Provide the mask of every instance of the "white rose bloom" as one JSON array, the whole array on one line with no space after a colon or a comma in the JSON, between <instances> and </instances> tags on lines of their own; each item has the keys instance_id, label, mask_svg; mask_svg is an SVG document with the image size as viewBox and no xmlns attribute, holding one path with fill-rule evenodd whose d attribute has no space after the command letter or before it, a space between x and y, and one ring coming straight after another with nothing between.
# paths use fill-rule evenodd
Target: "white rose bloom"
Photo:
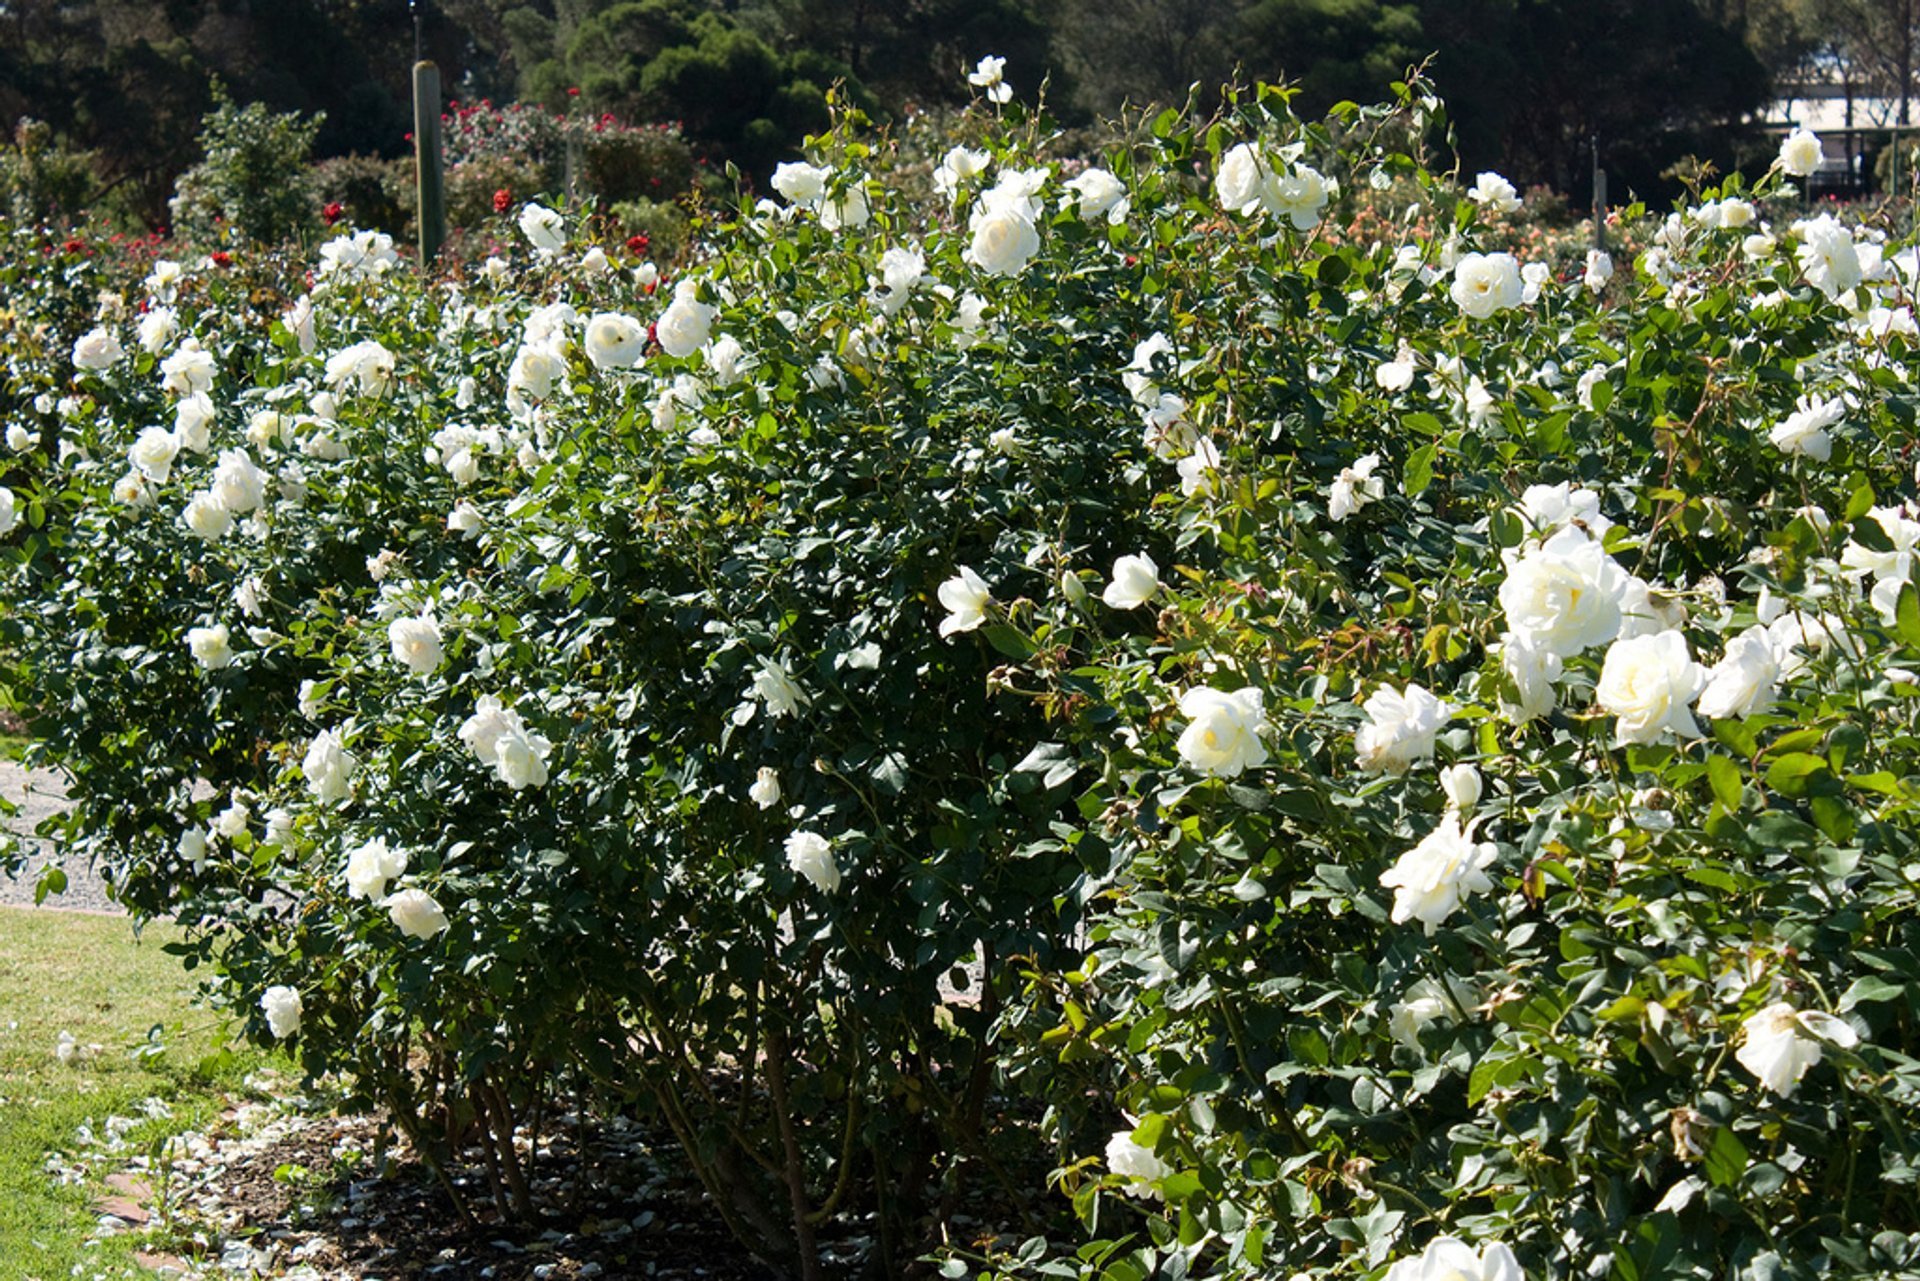
<instances>
[{"instance_id":1,"label":"white rose bloom","mask_svg":"<svg viewBox=\"0 0 1920 1281\"><path fill-rule=\"evenodd\" d=\"M221 836L231 840L245 832L251 819L251 809L240 795L235 793L228 806L214 818L214 830Z\"/></svg>"},{"instance_id":2,"label":"white rose bloom","mask_svg":"<svg viewBox=\"0 0 1920 1281\"><path fill-rule=\"evenodd\" d=\"M403 616L395 619L389 624L388 635L392 657L415 675L429 675L439 667L445 656L441 634L434 616L429 612L417 617Z\"/></svg>"},{"instance_id":3,"label":"white rose bloom","mask_svg":"<svg viewBox=\"0 0 1920 1281\"><path fill-rule=\"evenodd\" d=\"M1543 287L1551 281L1551 269L1546 263L1530 262L1522 266L1521 275L1523 284L1522 303L1529 305L1536 303Z\"/></svg>"},{"instance_id":4,"label":"white rose bloom","mask_svg":"<svg viewBox=\"0 0 1920 1281\"><path fill-rule=\"evenodd\" d=\"M408 868L409 856L406 849L391 849L383 836L366 842L350 851L345 870L345 877L350 895L372 902L381 899L386 893L389 882L402 876Z\"/></svg>"},{"instance_id":5,"label":"white rose bloom","mask_svg":"<svg viewBox=\"0 0 1920 1281\"><path fill-rule=\"evenodd\" d=\"M778 717L797 713L809 700L809 696L780 663L764 659L760 669L752 678L753 693L765 704L770 715Z\"/></svg>"},{"instance_id":6,"label":"white rose bloom","mask_svg":"<svg viewBox=\"0 0 1920 1281\"><path fill-rule=\"evenodd\" d=\"M527 729L517 714L511 714L511 722L495 742L495 768L502 782L514 790L544 786L549 778L547 759L553 744L546 737Z\"/></svg>"},{"instance_id":7,"label":"white rose bloom","mask_svg":"<svg viewBox=\"0 0 1920 1281\"><path fill-rule=\"evenodd\" d=\"M785 843L785 851L789 867L809 881L816 888L828 894L836 892L841 883L841 874L833 856L831 842L825 837L812 831L797 831L789 835Z\"/></svg>"},{"instance_id":8,"label":"white rose bloom","mask_svg":"<svg viewBox=\"0 0 1920 1281\"><path fill-rule=\"evenodd\" d=\"M170 477L172 465L180 450L179 438L174 432L158 427L149 427L142 430L129 450L129 461L147 480L163 485Z\"/></svg>"},{"instance_id":9,"label":"white rose bloom","mask_svg":"<svg viewBox=\"0 0 1920 1281\"><path fill-rule=\"evenodd\" d=\"M1622 624L1621 603L1629 578L1596 541L1580 530L1567 527L1510 564L1499 595L1510 631L1528 639L1532 646L1565 659L1618 637Z\"/></svg>"},{"instance_id":10,"label":"white rose bloom","mask_svg":"<svg viewBox=\"0 0 1920 1281\"><path fill-rule=\"evenodd\" d=\"M986 96L995 104L1004 104L1012 98L1012 89L1003 79L1004 58L990 55L981 58L977 64L976 70L968 75L968 83L984 90Z\"/></svg>"},{"instance_id":11,"label":"white rose bloom","mask_svg":"<svg viewBox=\"0 0 1920 1281\"><path fill-rule=\"evenodd\" d=\"M211 399L204 391L185 395L176 406L176 424L174 434L180 448L192 453L204 453L210 448L211 431L216 411Z\"/></svg>"},{"instance_id":12,"label":"white rose bloom","mask_svg":"<svg viewBox=\"0 0 1920 1281\"><path fill-rule=\"evenodd\" d=\"M1447 1236L1432 1240L1419 1257L1399 1260L1388 1271L1382 1281L1525 1281L1525 1276L1510 1248L1501 1242L1490 1243L1477 1253L1467 1242Z\"/></svg>"},{"instance_id":13,"label":"white rose bloom","mask_svg":"<svg viewBox=\"0 0 1920 1281\"><path fill-rule=\"evenodd\" d=\"M17 500L10 488L0 487L0 536L10 532L18 521L18 509Z\"/></svg>"},{"instance_id":14,"label":"white rose bloom","mask_svg":"<svg viewBox=\"0 0 1920 1281\"><path fill-rule=\"evenodd\" d=\"M482 763L492 765L496 759L498 742L518 719L517 713L507 711L500 700L492 695L482 695L478 700L473 714L464 721L457 733L460 740Z\"/></svg>"},{"instance_id":15,"label":"white rose bloom","mask_svg":"<svg viewBox=\"0 0 1920 1281\"><path fill-rule=\"evenodd\" d=\"M1115 561L1111 580L1102 595L1102 600L1112 609L1131 610L1145 603L1163 586L1157 576L1157 566L1153 560L1144 554L1121 556Z\"/></svg>"},{"instance_id":16,"label":"white rose bloom","mask_svg":"<svg viewBox=\"0 0 1920 1281\"><path fill-rule=\"evenodd\" d=\"M302 773L316 799L325 804L347 799L351 795L352 777L358 763L354 755L345 748L341 734L330 729L319 732L311 742L303 760Z\"/></svg>"},{"instance_id":17,"label":"white rose bloom","mask_svg":"<svg viewBox=\"0 0 1920 1281\"><path fill-rule=\"evenodd\" d=\"M1602 538L1614 523L1599 511L1599 496L1595 491L1564 482L1557 485L1533 485L1523 492L1519 513L1537 535L1548 536L1564 528L1574 528L1597 540Z\"/></svg>"},{"instance_id":18,"label":"white rose bloom","mask_svg":"<svg viewBox=\"0 0 1920 1281\"><path fill-rule=\"evenodd\" d=\"M1375 382L1382 389L1391 392L1405 391L1412 386L1416 371L1416 362L1411 349L1403 344L1394 359L1378 365L1375 372Z\"/></svg>"},{"instance_id":19,"label":"white rose bloom","mask_svg":"<svg viewBox=\"0 0 1920 1281\"><path fill-rule=\"evenodd\" d=\"M1485 871L1497 858L1497 846L1490 842L1473 842L1470 833L1462 828L1458 813L1448 810L1434 831L1398 859L1395 865L1379 876L1380 885L1396 890L1391 919L1397 924L1420 919L1429 935L1473 893L1490 891L1492 883Z\"/></svg>"},{"instance_id":20,"label":"white rose bloom","mask_svg":"<svg viewBox=\"0 0 1920 1281\"><path fill-rule=\"evenodd\" d=\"M589 360L596 369L628 369L638 367L642 362L647 339L646 329L635 318L619 313L599 313L587 323L584 347Z\"/></svg>"},{"instance_id":21,"label":"white rose bloom","mask_svg":"<svg viewBox=\"0 0 1920 1281\"><path fill-rule=\"evenodd\" d=\"M818 214L821 226L828 231L856 230L868 224L871 215L868 198L864 185L856 180L838 198L828 197L819 206Z\"/></svg>"},{"instance_id":22,"label":"white rose bloom","mask_svg":"<svg viewBox=\"0 0 1920 1281\"><path fill-rule=\"evenodd\" d=\"M304 293L288 311L283 314L282 321L289 333L294 336L303 355L313 355L316 349L315 315L311 298Z\"/></svg>"},{"instance_id":23,"label":"white rose bloom","mask_svg":"<svg viewBox=\"0 0 1920 1281\"><path fill-rule=\"evenodd\" d=\"M1264 714L1264 695L1257 687L1246 687L1231 693L1207 687L1196 687L1180 696L1179 711L1191 720L1176 742L1181 759L1191 768L1207 776L1233 778L1249 768L1256 768L1267 762L1268 754L1262 739L1269 729Z\"/></svg>"},{"instance_id":24,"label":"white rose bloom","mask_svg":"<svg viewBox=\"0 0 1920 1281\"><path fill-rule=\"evenodd\" d=\"M943 638L958 632L975 630L985 622L985 610L992 598L989 586L970 567L960 566L957 575L941 584L937 594L939 602L949 612L937 629Z\"/></svg>"},{"instance_id":25,"label":"white rose bloom","mask_svg":"<svg viewBox=\"0 0 1920 1281\"><path fill-rule=\"evenodd\" d=\"M160 368L164 390L180 396L209 391L216 371L213 356L204 350L197 338L189 337L183 341L179 349L162 363Z\"/></svg>"},{"instance_id":26,"label":"white rose bloom","mask_svg":"<svg viewBox=\"0 0 1920 1281\"><path fill-rule=\"evenodd\" d=\"M1697 704L1698 713L1712 718L1743 717L1764 713L1774 702L1781 665L1767 627L1756 625L1729 641L1723 659L1706 672L1706 682Z\"/></svg>"},{"instance_id":27,"label":"white rose bloom","mask_svg":"<svg viewBox=\"0 0 1920 1281\"><path fill-rule=\"evenodd\" d=\"M1478 173L1474 187L1467 194L1467 198L1492 213L1509 214L1516 212L1521 208L1522 203L1514 186L1501 175L1491 171Z\"/></svg>"},{"instance_id":28,"label":"white rose bloom","mask_svg":"<svg viewBox=\"0 0 1920 1281\"><path fill-rule=\"evenodd\" d=\"M267 1020L272 1034L278 1039L284 1040L296 1034L300 1029L303 1006L301 995L296 989L285 985L274 985L266 989L258 1003Z\"/></svg>"},{"instance_id":29,"label":"white rose bloom","mask_svg":"<svg viewBox=\"0 0 1920 1281\"><path fill-rule=\"evenodd\" d=\"M475 534L484 528L484 520L478 508L472 502L464 500L456 504L449 514L446 523L449 531L467 535Z\"/></svg>"},{"instance_id":30,"label":"white rose bloom","mask_svg":"<svg viewBox=\"0 0 1920 1281\"><path fill-rule=\"evenodd\" d=\"M110 368L124 358L125 353L116 335L103 327L97 327L84 334L75 342L71 352L72 362L77 368L96 372Z\"/></svg>"},{"instance_id":31,"label":"white rose bloom","mask_svg":"<svg viewBox=\"0 0 1920 1281\"><path fill-rule=\"evenodd\" d=\"M1752 225L1756 215L1755 207L1747 200L1730 197L1719 202L1718 226L1728 229L1739 229Z\"/></svg>"},{"instance_id":32,"label":"white rose bloom","mask_svg":"<svg viewBox=\"0 0 1920 1281\"><path fill-rule=\"evenodd\" d=\"M380 395L393 381L395 369L395 355L376 340L367 340L348 347L329 358L325 367L325 382L335 391L355 390L364 395Z\"/></svg>"},{"instance_id":33,"label":"white rose bloom","mask_svg":"<svg viewBox=\"0 0 1920 1281\"><path fill-rule=\"evenodd\" d=\"M1373 474L1380 461L1378 454L1369 454L1359 459L1349 467L1343 468L1329 488L1328 511L1330 519L1339 523L1369 503L1384 497L1384 479Z\"/></svg>"},{"instance_id":34,"label":"white rose bloom","mask_svg":"<svg viewBox=\"0 0 1920 1281\"><path fill-rule=\"evenodd\" d=\"M1362 704L1369 721L1356 732L1355 747L1359 767L1369 772L1402 774L1413 762L1433 755L1435 737L1453 713L1450 705L1417 683L1409 683L1402 692L1383 685Z\"/></svg>"},{"instance_id":35,"label":"white rose bloom","mask_svg":"<svg viewBox=\"0 0 1920 1281\"><path fill-rule=\"evenodd\" d=\"M1701 733L1689 707L1706 685L1706 671L1692 659L1684 635L1672 630L1614 642L1607 652L1595 691L1596 706L1617 716L1616 743L1651 744L1669 732L1684 737L1699 738Z\"/></svg>"},{"instance_id":36,"label":"white rose bloom","mask_svg":"<svg viewBox=\"0 0 1920 1281\"><path fill-rule=\"evenodd\" d=\"M1330 185L1320 173L1306 165L1300 165L1287 172L1277 174L1262 189L1262 202L1276 215L1288 219L1297 230L1306 231L1318 226L1321 213L1330 198Z\"/></svg>"},{"instance_id":37,"label":"white rose bloom","mask_svg":"<svg viewBox=\"0 0 1920 1281\"><path fill-rule=\"evenodd\" d=\"M202 828L194 827L183 831L176 844L176 852L191 865L193 871L197 873L203 870L209 846L209 834Z\"/></svg>"},{"instance_id":38,"label":"white rose bloom","mask_svg":"<svg viewBox=\"0 0 1920 1281\"><path fill-rule=\"evenodd\" d=\"M412 938L426 940L434 937L448 928L448 919L439 904L424 890L414 888L401 891L388 897L381 905L387 909L392 920L402 933Z\"/></svg>"},{"instance_id":39,"label":"white rose bloom","mask_svg":"<svg viewBox=\"0 0 1920 1281\"><path fill-rule=\"evenodd\" d=\"M1778 156L1778 163L1784 172L1795 177L1808 177L1817 170L1823 157L1823 146L1818 136L1804 127L1796 127L1794 131L1782 140Z\"/></svg>"},{"instance_id":40,"label":"white rose bloom","mask_svg":"<svg viewBox=\"0 0 1920 1281\"><path fill-rule=\"evenodd\" d=\"M261 505L268 478L254 463L244 449L225 450L220 456L210 491L215 500L228 511L237 515L253 511Z\"/></svg>"},{"instance_id":41,"label":"white rose bloom","mask_svg":"<svg viewBox=\"0 0 1920 1281\"><path fill-rule=\"evenodd\" d=\"M580 259L581 270L586 274L596 276L605 274L610 270L612 265L602 246L594 245Z\"/></svg>"},{"instance_id":42,"label":"white rose bloom","mask_svg":"<svg viewBox=\"0 0 1920 1281\"><path fill-rule=\"evenodd\" d=\"M152 505L156 498L145 480L138 472L128 472L115 481L111 490L114 501L125 506L140 508ZM1 535L11 528L12 513L9 507L5 528L0 528Z\"/></svg>"},{"instance_id":43,"label":"white rose bloom","mask_svg":"<svg viewBox=\"0 0 1920 1281\"><path fill-rule=\"evenodd\" d=\"M1757 1078L1762 1086L1783 1098L1790 1097L1807 1070L1822 1060L1822 1040L1843 1048L1852 1048L1859 1044L1859 1036L1848 1022L1820 1011L1797 1011L1789 1003L1777 1002L1757 1012L1743 1022L1744 1042L1735 1055L1737 1061Z\"/></svg>"},{"instance_id":44,"label":"white rose bloom","mask_svg":"<svg viewBox=\"0 0 1920 1281\"><path fill-rule=\"evenodd\" d=\"M1264 205L1266 190L1273 177L1271 164L1251 144L1242 143L1230 148L1222 158L1215 179L1215 191L1220 204L1230 212L1249 215Z\"/></svg>"},{"instance_id":45,"label":"white rose bloom","mask_svg":"<svg viewBox=\"0 0 1920 1281\"><path fill-rule=\"evenodd\" d=\"M553 253L564 249L566 242L564 219L556 211L535 203L528 203L518 217L518 227L536 249L545 253Z\"/></svg>"},{"instance_id":46,"label":"white rose bloom","mask_svg":"<svg viewBox=\"0 0 1920 1281\"><path fill-rule=\"evenodd\" d=\"M1845 413L1844 403L1838 399L1824 400L1808 395L1801 398L1794 413L1770 429L1769 438L1773 445L1785 453L1805 456L1819 462L1829 461L1831 455L1831 435L1827 429L1838 423Z\"/></svg>"},{"instance_id":47,"label":"white rose bloom","mask_svg":"<svg viewBox=\"0 0 1920 1281\"><path fill-rule=\"evenodd\" d=\"M37 438L24 426L18 422L7 425L6 434L6 446L15 452L25 452L34 447Z\"/></svg>"},{"instance_id":48,"label":"white rose bloom","mask_svg":"<svg viewBox=\"0 0 1920 1281\"><path fill-rule=\"evenodd\" d=\"M276 808L269 811L265 821L264 840L268 843L284 847L288 846L293 837L295 817L291 811L284 808Z\"/></svg>"},{"instance_id":49,"label":"white rose bloom","mask_svg":"<svg viewBox=\"0 0 1920 1281\"><path fill-rule=\"evenodd\" d=\"M996 206L977 208L970 217L971 242L964 258L989 274L1009 277L1019 273L1040 248L1039 235L1031 218L1011 203Z\"/></svg>"},{"instance_id":50,"label":"white rose bloom","mask_svg":"<svg viewBox=\"0 0 1920 1281\"><path fill-rule=\"evenodd\" d=\"M1470 1010L1480 999L1470 983L1450 976L1444 982L1430 978L1422 979L1411 985L1401 999L1392 1006L1389 1013L1388 1032L1395 1041L1416 1052L1421 1051L1420 1032L1436 1021L1450 1021L1459 1010Z\"/></svg>"},{"instance_id":51,"label":"white rose bloom","mask_svg":"<svg viewBox=\"0 0 1920 1281\"><path fill-rule=\"evenodd\" d=\"M135 325L136 340L145 352L157 356L178 332L177 315L170 307L155 307L140 318Z\"/></svg>"},{"instance_id":52,"label":"white rose bloom","mask_svg":"<svg viewBox=\"0 0 1920 1281\"><path fill-rule=\"evenodd\" d=\"M782 795L782 791L777 772L774 768L763 766L758 769L755 781L749 788L748 797L761 809L768 809L779 803Z\"/></svg>"},{"instance_id":53,"label":"white rose bloom","mask_svg":"<svg viewBox=\"0 0 1920 1281\"><path fill-rule=\"evenodd\" d=\"M1688 616L1684 603L1676 595L1658 590L1636 576L1629 576L1620 597L1622 624L1617 639L1625 640L1683 627Z\"/></svg>"},{"instance_id":54,"label":"white rose bloom","mask_svg":"<svg viewBox=\"0 0 1920 1281\"><path fill-rule=\"evenodd\" d=\"M1591 292L1600 293L1614 276L1614 265L1610 256L1605 250L1591 249L1587 251L1582 284Z\"/></svg>"},{"instance_id":55,"label":"white rose bloom","mask_svg":"<svg viewBox=\"0 0 1920 1281\"><path fill-rule=\"evenodd\" d=\"M1123 1189L1126 1195L1145 1200L1164 1201L1164 1194L1155 1184L1176 1172L1173 1167L1156 1155L1154 1151L1135 1142L1130 1131L1122 1130L1114 1133L1107 1144L1105 1153L1106 1163L1112 1173L1129 1180L1129 1185Z\"/></svg>"},{"instance_id":56,"label":"white rose bloom","mask_svg":"<svg viewBox=\"0 0 1920 1281\"><path fill-rule=\"evenodd\" d=\"M1796 223L1794 229L1800 236L1801 242L1796 249L1796 258L1807 281L1831 301L1862 283L1865 274L1860 254L1850 231L1830 214L1822 214L1817 218Z\"/></svg>"},{"instance_id":57,"label":"white rose bloom","mask_svg":"<svg viewBox=\"0 0 1920 1281\"><path fill-rule=\"evenodd\" d=\"M814 207L822 200L826 193L830 171L804 162L787 162L777 165L770 183L776 191L796 206Z\"/></svg>"},{"instance_id":58,"label":"white rose bloom","mask_svg":"<svg viewBox=\"0 0 1920 1281\"><path fill-rule=\"evenodd\" d=\"M1454 268L1450 295L1463 312L1475 319L1487 319L1498 311L1520 306L1524 289L1517 260L1508 253L1481 254L1470 253L1461 257Z\"/></svg>"},{"instance_id":59,"label":"white rose bloom","mask_svg":"<svg viewBox=\"0 0 1920 1281\"><path fill-rule=\"evenodd\" d=\"M1118 225L1123 222L1130 208L1130 202L1125 184L1109 171L1097 167L1088 169L1064 184L1067 189L1075 193L1077 214L1082 220L1090 222L1104 216L1110 224Z\"/></svg>"},{"instance_id":60,"label":"white rose bloom","mask_svg":"<svg viewBox=\"0 0 1920 1281\"><path fill-rule=\"evenodd\" d=\"M961 146L955 146L946 153L934 176L934 186L938 193L950 196L956 194L961 183L984 173L992 161L991 153L983 150L974 150Z\"/></svg>"},{"instance_id":61,"label":"white rose bloom","mask_svg":"<svg viewBox=\"0 0 1920 1281\"><path fill-rule=\"evenodd\" d=\"M1474 810L1482 797L1484 785L1480 773L1472 764L1462 762L1440 770L1440 781L1449 808L1464 814Z\"/></svg>"},{"instance_id":62,"label":"white rose bloom","mask_svg":"<svg viewBox=\"0 0 1920 1281\"><path fill-rule=\"evenodd\" d=\"M676 358L686 358L698 352L709 341L715 309L699 301L697 283L684 279L676 287L673 300L659 318L655 327L656 339L667 354Z\"/></svg>"},{"instance_id":63,"label":"white rose bloom","mask_svg":"<svg viewBox=\"0 0 1920 1281\"><path fill-rule=\"evenodd\" d=\"M194 627L186 633L186 641L194 659L203 670L214 670L228 667L233 661L234 655L230 645L230 633L228 627L222 623L206 627Z\"/></svg>"}]
</instances>

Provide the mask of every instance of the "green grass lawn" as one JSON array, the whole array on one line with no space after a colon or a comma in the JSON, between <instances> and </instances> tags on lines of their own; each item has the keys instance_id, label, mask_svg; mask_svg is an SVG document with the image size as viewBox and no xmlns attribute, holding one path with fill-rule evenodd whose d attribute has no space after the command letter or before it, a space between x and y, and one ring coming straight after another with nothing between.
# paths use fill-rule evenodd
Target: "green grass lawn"
<instances>
[{"instance_id":1,"label":"green grass lawn","mask_svg":"<svg viewBox=\"0 0 1920 1281\"><path fill-rule=\"evenodd\" d=\"M131 924L123 918L0 907L0 1281L66 1281L71 1277L147 1275L131 1263L135 1242L123 1234L98 1247L82 1248L96 1228L100 1185L60 1187L45 1171L49 1152L71 1148L77 1127L90 1123L98 1130L110 1115L139 1116L141 1101L155 1095L171 1105L171 1119L148 1122L136 1135L143 1139L203 1126L217 1114L248 1072L279 1060L250 1049L222 1055L227 1045L222 1017L191 1005L192 980L160 946L175 935L170 927L150 926L136 942ZM71 1065L59 1062L55 1050L61 1031L101 1050ZM164 1054L137 1056L156 1024Z\"/></svg>"}]
</instances>

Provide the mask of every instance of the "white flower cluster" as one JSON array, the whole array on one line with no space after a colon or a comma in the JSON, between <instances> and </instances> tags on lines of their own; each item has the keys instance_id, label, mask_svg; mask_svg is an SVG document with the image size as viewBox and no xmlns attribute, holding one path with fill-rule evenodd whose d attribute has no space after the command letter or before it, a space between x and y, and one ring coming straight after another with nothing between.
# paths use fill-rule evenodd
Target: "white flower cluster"
<instances>
[{"instance_id":1,"label":"white flower cluster","mask_svg":"<svg viewBox=\"0 0 1920 1281\"><path fill-rule=\"evenodd\" d=\"M507 707L494 695L482 695L474 712L460 727L457 736L482 764L493 768L502 783L515 790L545 786L549 777L547 761L553 744L546 737L529 729L518 712Z\"/></svg>"}]
</instances>

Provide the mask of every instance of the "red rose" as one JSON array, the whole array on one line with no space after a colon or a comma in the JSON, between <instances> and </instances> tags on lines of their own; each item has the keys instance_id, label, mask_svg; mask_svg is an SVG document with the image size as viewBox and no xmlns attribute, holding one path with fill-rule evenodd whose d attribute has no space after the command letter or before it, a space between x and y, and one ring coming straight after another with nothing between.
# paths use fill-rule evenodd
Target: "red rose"
<instances>
[{"instance_id":1,"label":"red rose","mask_svg":"<svg viewBox=\"0 0 1920 1281\"><path fill-rule=\"evenodd\" d=\"M501 214L506 213L513 201L509 189L503 188L495 191L493 198L493 207L495 212Z\"/></svg>"}]
</instances>

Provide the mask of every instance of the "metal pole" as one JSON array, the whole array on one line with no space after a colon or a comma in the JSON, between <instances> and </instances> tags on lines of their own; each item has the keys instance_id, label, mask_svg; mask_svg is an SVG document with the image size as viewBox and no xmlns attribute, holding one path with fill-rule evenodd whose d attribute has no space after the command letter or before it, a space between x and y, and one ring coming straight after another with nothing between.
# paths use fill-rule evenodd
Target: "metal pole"
<instances>
[{"instance_id":1,"label":"metal pole","mask_svg":"<svg viewBox=\"0 0 1920 1281\"><path fill-rule=\"evenodd\" d=\"M417 225L420 259L423 270L429 265L446 239L446 217L441 130L440 76L436 64L420 60L413 67L414 117L417 187Z\"/></svg>"},{"instance_id":2,"label":"metal pole","mask_svg":"<svg viewBox=\"0 0 1920 1281\"><path fill-rule=\"evenodd\" d=\"M1606 250L1605 218L1607 205L1607 174L1601 166L1597 135L1590 136L1593 180L1592 203L1593 247L1601 252Z\"/></svg>"}]
</instances>

